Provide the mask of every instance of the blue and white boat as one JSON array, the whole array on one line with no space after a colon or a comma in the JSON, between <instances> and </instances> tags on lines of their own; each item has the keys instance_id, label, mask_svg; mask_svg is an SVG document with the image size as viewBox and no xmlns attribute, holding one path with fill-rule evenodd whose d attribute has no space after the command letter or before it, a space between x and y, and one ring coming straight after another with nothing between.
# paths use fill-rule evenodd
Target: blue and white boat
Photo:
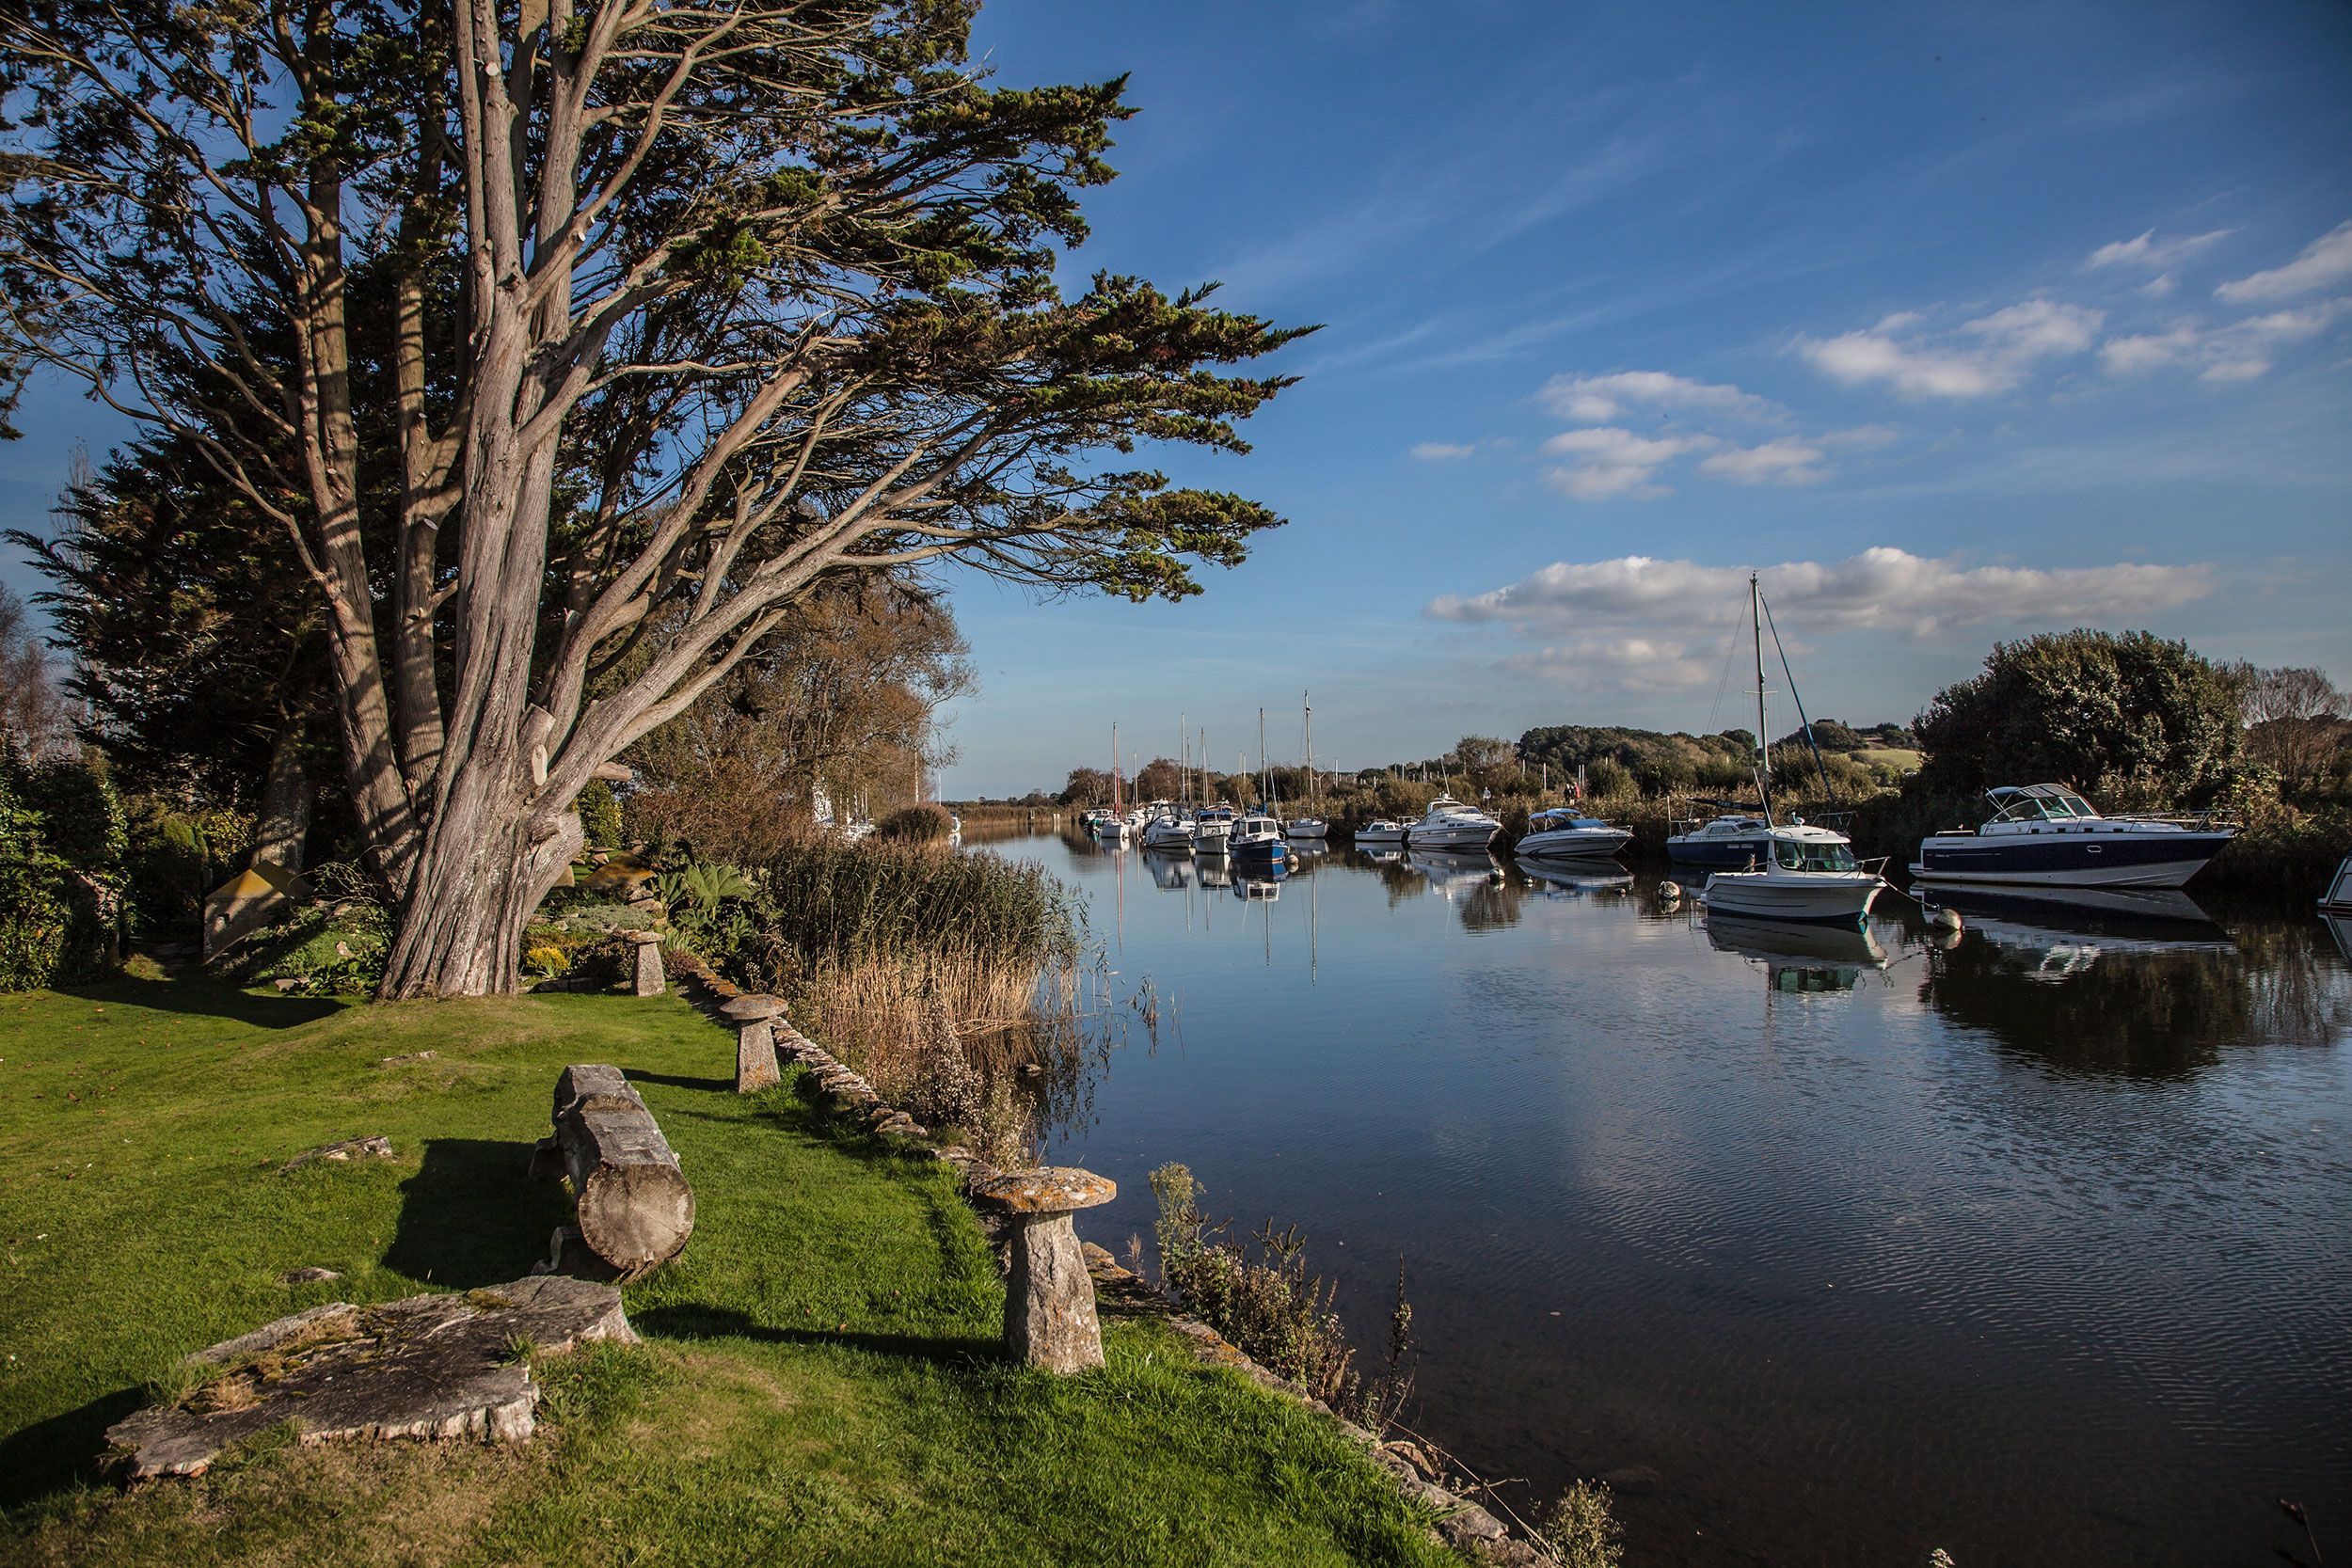
<instances>
[{"instance_id":1,"label":"blue and white boat","mask_svg":"<svg viewBox=\"0 0 2352 1568\"><path fill-rule=\"evenodd\" d=\"M1925 837L1912 876L1938 883L2005 883L2100 888L2180 888L2236 836L2238 827L2210 816L2102 816L2074 790L2058 784L1999 786L1986 793L1995 814L1976 830L1954 829Z\"/></svg>"},{"instance_id":2,"label":"blue and white boat","mask_svg":"<svg viewBox=\"0 0 2352 1568\"><path fill-rule=\"evenodd\" d=\"M1731 807L1710 819L1692 818L1673 824L1677 831L1667 838L1667 851L1674 863L1704 869L1742 869L1769 858L1772 824L1766 816Z\"/></svg>"},{"instance_id":3,"label":"blue and white boat","mask_svg":"<svg viewBox=\"0 0 2352 1568\"><path fill-rule=\"evenodd\" d=\"M1239 873L1288 872L1292 855L1279 822L1271 815L1252 811L1236 819L1227 839L1227 851Z\"/></svg>"}]
</instances>

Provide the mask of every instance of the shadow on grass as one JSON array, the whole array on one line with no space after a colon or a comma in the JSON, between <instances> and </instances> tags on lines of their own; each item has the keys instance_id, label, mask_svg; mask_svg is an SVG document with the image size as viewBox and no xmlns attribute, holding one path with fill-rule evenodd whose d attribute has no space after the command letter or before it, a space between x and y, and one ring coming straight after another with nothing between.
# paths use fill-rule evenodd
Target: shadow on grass
<instances>
[{"instance_id":1,"label":"shadow on grass","mask_svg":"<svg viewBox=\"0 0 2352 1568\"><path fill-rule=\"evenodd\" d=\"M134 1006L163 1012L224 1018L260 1029L286 1029L313 1022L338 1012L343 1005L330 998L247 992L225 984L199 978L144 980L117 975L104 980L57 986L56 993L103 1004Z\"/></svg>"},{"instance_id":2,"label":"shadow on grass","mask_svg":"<svg viewBox=\"0 0 2352 1568\"><path fill-rule=\"evenodd\" d=\"M651 1084L695 1091L732 1091L734 1085L733 1077L696 1077L651 1072L635 1069L624 1069L624 1077L633 1084Z\"/></svg>"},{"instance_id":3,"label":"shadow on grass","mask_svg":"<svg viewBox=\"0 0 2352 1568\"><path fill-rule=\"evenodd\" d=\"M421 1169L402 1186L403 1201L395 1233L383 1259L385 1266L419 1281L444 1287L468 1289L518 1279L548 1254L551 1231L571 1220L571 1205L561 1180L531 1179L527 1172L533 1146L528 1142L443 1138L426 1140Z\"/></svg>"},{"instance_id":4,"label":"shadow on grass","mask_svg":"<svg viewBox=\"0 0 2352 1568\"><path fill-rule=\"evenodd\" d=\"M868 1351L895 1357L958 1366L996 1359L999 1344L993 1338L787 1328L759 1323L739 1309L694 1304L681 1304L646 1308L630 1314L631 1326L647 1335L675 1340L739 1338L765 1343L837 1347Z\"/></svg>"},{"instance_id":5,"label":"shadow on grass","mask_svg":"<svg viewBox=\"0 0 2352 1568\"><path fill-rule=\"evenodd\" d=\"M146 1403L145 1391L131 1387L117 1391L0 1438L0 1507L14 1508L75 1484L100 1481L104 1430Z\"/></svg>"}]
</instances>

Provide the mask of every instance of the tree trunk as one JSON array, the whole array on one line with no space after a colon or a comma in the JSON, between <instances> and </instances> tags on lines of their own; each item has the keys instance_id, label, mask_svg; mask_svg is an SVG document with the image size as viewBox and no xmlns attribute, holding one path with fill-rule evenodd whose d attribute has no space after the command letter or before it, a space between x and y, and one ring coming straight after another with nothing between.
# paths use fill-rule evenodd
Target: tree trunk
<instances>
[{"instance_id":1,"label":"tree trunk","mask_svg":"<svg viewBox=\"0 0 2352 1568\"><path fill-rule=\"evenodd\" d=\"M518 965L524 927L540 901L583 847L583 833L575 811L539 812L531 797L515 787L488 787L481 776L494 769L477 765L461 772L417 860L379 999L512 994L518 989Z\"/></svg>"}]
</instances>

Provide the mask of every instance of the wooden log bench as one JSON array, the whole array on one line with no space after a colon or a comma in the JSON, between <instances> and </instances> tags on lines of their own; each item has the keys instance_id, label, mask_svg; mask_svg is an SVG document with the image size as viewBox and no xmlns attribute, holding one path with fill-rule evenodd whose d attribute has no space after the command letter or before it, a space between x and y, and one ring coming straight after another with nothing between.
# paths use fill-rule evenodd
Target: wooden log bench
<instances>
[{"instance_id":1,"label":"wooden log bench","mask_svg":"<svg viewBox=\"0 0 2352 1568\"><path fill-rule=\"evenodd\" d=\"M695 1211L693 1196L673 1150L640 1095L616 1067L575 1064L560 1074L553 1097L553 1135L540 1141L531 1164L534 1176L569 1176L575 1200L575 1225L556 1230L550 1258L540 1272L602 1277L637 1277L676 1256L692 1231Z\"/></svg>"}]
</instances>

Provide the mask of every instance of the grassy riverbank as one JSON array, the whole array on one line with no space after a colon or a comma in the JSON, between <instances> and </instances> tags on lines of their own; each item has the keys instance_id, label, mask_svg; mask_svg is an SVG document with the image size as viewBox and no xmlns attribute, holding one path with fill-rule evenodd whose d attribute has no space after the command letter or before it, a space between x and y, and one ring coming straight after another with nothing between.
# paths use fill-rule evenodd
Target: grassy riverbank
<instances>
[{"instance_id":1,"label":"grassy riverbank","mask_svg":"<svg viewBox=\"0 0 2352 1568\"><path fill-rule=\"evenodd\" d=\"M1142 1323L1106 1324L1104 1371L1062 1381L1004 1366L993 1354L1002 1292L983 1240L939 1166L829 1121L791 1079L759 1097L731 1092L732 1040L676 1001L564 995L376 1008L181 983L123 981L73 993L1 998L0 1166L0 1498L9 1509L0 1556L25 1563L398 1562L1306 1563L1450 1561L1382 1476L1324 1422L1232 1375L1198 1368L1172 1334ZM675 1145L697 1192L698 1229L681 1260L626 1292L643 1347L597 1349L545 1363L541 1434L527 1445L261 1446L198 1481L118 1493L97 1482L101 1437L183 1353L326 1299L362 1302L494 1283L524 1274L564 1212L561 1188L522 1176L559 1068L584 1059L627 1068ZM394 1161L278 1172L287 1155L330 1140L381 1132L394 1143ZM342 1272L334 1283L281 1286L279 1274L313 1264Z\"/></svg>"}]
</instances>

